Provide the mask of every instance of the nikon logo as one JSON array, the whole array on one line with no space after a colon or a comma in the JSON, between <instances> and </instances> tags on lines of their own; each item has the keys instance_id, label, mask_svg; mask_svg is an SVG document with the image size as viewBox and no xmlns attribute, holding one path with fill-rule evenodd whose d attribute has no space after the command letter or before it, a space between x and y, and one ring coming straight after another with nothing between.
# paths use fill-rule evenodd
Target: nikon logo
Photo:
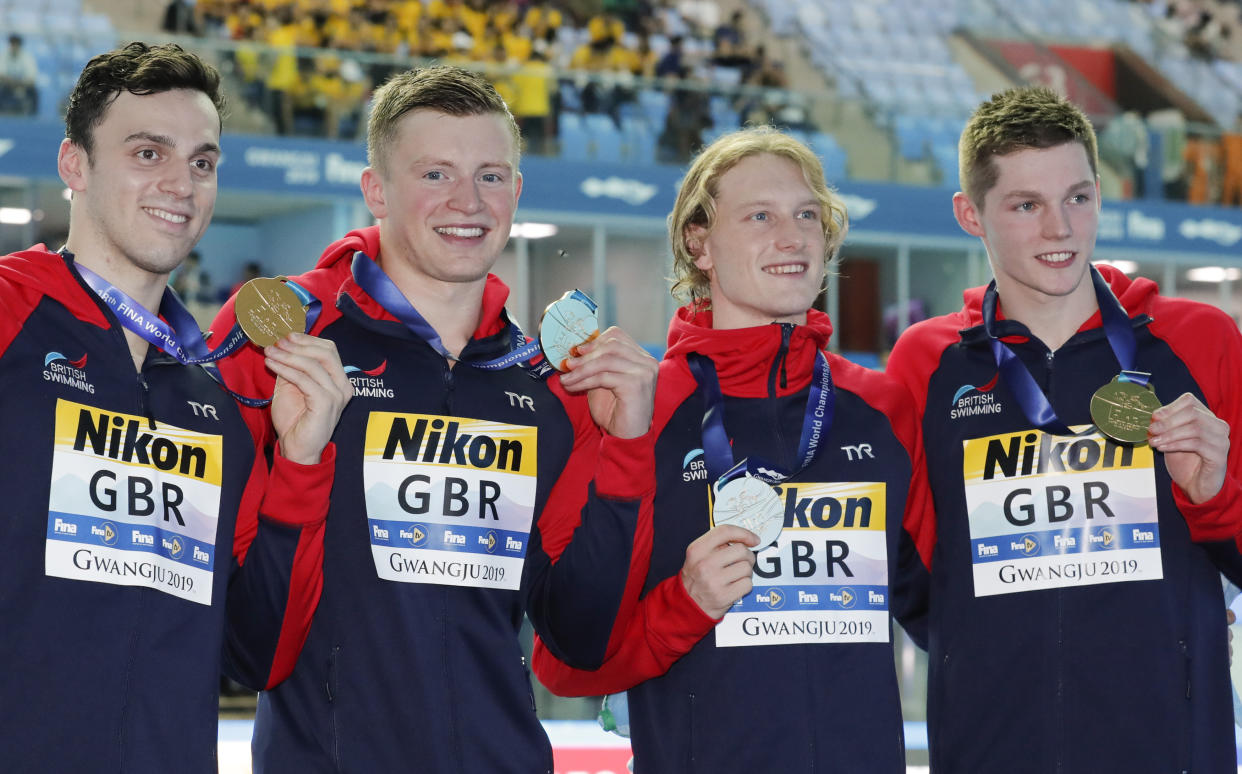
<instances>
[{"instance_id":1,"label":"nikon logo","mask_svg":"<svg viewBox=\"0 0 1242 774\"><path fill-rule=\"evenodd\" d=\"M173 471L200 479L206 477L207 449L185 443L178 444L169 439L142 430L142 424L137 419L81 409L73 449L80 452L88 449L95 455L156 468L163 471Z\"/></svg>"},{"instance_id":2,"label":"nikon logo","mask_svg":"<svg viewBox=\"0 0 1242 774\"><path fill-rule=\"evenodd\" d=\"M983 480L1054 473L1077 472L1132 466L1135 447L1119 444L1107 439L1095 438L1067 439L1053 442L1056 437L1048 434L1030 432L1023 435L1014 435L1007 439L995 438L988 441L983 472Z\"/></svg>"},{"instance_id":3,"label":"nikon logo","mask_svg":"<svg viewBox=\"0 0 1242 774\"><path fill-rule=\"evenodd\" d=\"M447 464L485 469L495 468L504 471L520 471L522 463L522 441L510 439L496 440L486 435L460 432L460 423L456 421L417 419L411 432L405 417L398 417L393 420L383 451L383 459L390 460L400 455L405 461Z\"/></svg>"}]
</instances>

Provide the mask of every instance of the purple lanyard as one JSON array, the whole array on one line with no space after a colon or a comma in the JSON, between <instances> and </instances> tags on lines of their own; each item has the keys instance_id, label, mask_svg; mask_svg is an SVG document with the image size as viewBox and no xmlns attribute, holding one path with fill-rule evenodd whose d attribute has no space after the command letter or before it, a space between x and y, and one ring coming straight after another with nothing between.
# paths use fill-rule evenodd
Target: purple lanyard
<instances>
[{"instance_id":1,"label":"purple lanyard","mask_svg":"<svg viewBox=\"0 0 1242 774\"><path fill-rule=\"evenodd\" d=\"M982 304L983 322L998 369L1028 420L1041 430L1062 436L1075 434L1059 418L1051 404L1025 365L1000 338L996 331L996 310L998 298L994 279L986 290ZM1130 319L1102 276L1093 265L1089 269L1107 341L1121 367L1120 379L1146 386L1151 374L1133 370L1136 357L1137 344Z\"/></svg>"},{"instance_id":2,"label":"purple lanyard","mask_svg":"<svg viewBox=\"0 0 1242 774\"><path fill-rule=\"evenodd\" d=\"M692 353L687 356L687 363L702 391L705 407L702 423L702 439L705 461L710 479L723 482L748 474L774 485L790 478L810 465L814 460L832 424L835 404L835 393L827 360L823 352L817 352L814 372L803 420L798 452L800 464L795 471L787 471L755 457L749 457L735 464L730 442L723 421L723 395L713 361L700 353Z\"/></svg>"},{"instance_id":3,"label":"purple lanyard","mask_svg":"<svg viewBox=\"0 0 1242 774\"><path fill-rule=\"evenodd\" d=\"M528 342L517 324L506 319L511 337L511 350L503 356L488 360L467 360L458 358L448 351L437 332L422 316L376 262L364 253L357 251L350 268L355 282L383 308L442 356L482 370L501 370L517 364L535 378L542 378L555 370L545 359L537 365L531 365L529 361L542 352L538 341Z\"/></svg>"},{"instance_id":4,"label":"purple lanyard","mask_svg":"<svg viewBox=\"0 0 1242 774\"><path fill-rule=\"evenodd\" d=\"M235 393L226 385L217 367L211 364L234 352L247 340L239 325L235 324L222 345L209 352L197 323L171 288L165 287L159 309L170 323L166 323L114 285L88 268L75 262L73 265L83 280L110 309L123 326L184 365L201 365L211 378L243 405L258 408L270 404L270 399L252 398ZM312 308L308 315L308 330L319 310L319 303L303 288L289 281L290 286L303 302Z\"/></svg>"}]
</instances>

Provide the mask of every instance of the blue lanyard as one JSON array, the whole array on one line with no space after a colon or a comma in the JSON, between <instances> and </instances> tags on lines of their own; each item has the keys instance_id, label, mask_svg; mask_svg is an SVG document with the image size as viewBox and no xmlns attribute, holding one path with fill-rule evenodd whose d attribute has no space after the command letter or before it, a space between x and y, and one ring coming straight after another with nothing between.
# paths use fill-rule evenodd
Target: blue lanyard
<instances>
[{"instance_id":1,"label":"blue lanyard","mask_svg":"<svg viewBox=\"0 0 1242 774\"><path fill-rule=\"evenodd\" d=\"M983 322L998 369L1028 420L1039 429L1058 435L1074 435L1072 431L1060 420L1045 394L1022 361L1000 338L996 331L996 309L998 298L994 279L986 290L982 304ZM1089 269L1107 341L1121 367L1120 379L1146 386L1151 374L1134 371L1137 346L1130 318L1103 278L1093 265Z\"/></svg>"},{"instance_id":2,"label":"blue lanyard","mask_svg":"<svg viewBox=\"0 0 1242 774\"><path fill-rule=\"evenodd\" d=\"M171 288L165 287L160 306L165 322L107 280L76 261L73 265L83 280L110 309L123 326L184 365L200 365L218 384L243 405L262 408L270 403L270 399L249 398L232 391L225 383L216 366L210 365L236 351L247 340L239 325L235 324L222 344L210 352L196 321ZM308 330L318 315L320 303L303 288L292 282L287 283L302 303L308 307Z\"/></svg>"},{"instance_id":3,"label":"blue lanyard","mask_svg":"<svg viewBox=\"0 0 1242 774\"><path fill-rule=\"evenodd\" d=\"M735 465L731 446L723 421L723 396L714 364L710 358L698 353L692 353L687 356L687 363L702 391L705 407L702 423L702 439L705 463L710 478L721 483L748 474L773 485L788 479L807 467L814 461L832 424L835 402L835 393L827 360L823 352L817 352L814 373L805 410L797 456L800 463L795 471L787 471L757 458L748 458Z\"/></svg>"},{"instance_id":4,"label":"blue lanyard","mask_svg":"<svg viewBox=\"0 0 1242 774\"><path fill-rule=\"evenodd\" d=\"M518 325L506 319L511 334L511 350L503 356L488 360L464 360L450 353L443 344L440 336L407 299L377 263L363 252L357 251L351 265L351 271L356 283L383 308L442 356L482 370L501 370L517 364L536 378L542 378L555 369L545 360L534 366L529 361L542 352L537 341L528 342Z\"/></svg>"}]
</instances>

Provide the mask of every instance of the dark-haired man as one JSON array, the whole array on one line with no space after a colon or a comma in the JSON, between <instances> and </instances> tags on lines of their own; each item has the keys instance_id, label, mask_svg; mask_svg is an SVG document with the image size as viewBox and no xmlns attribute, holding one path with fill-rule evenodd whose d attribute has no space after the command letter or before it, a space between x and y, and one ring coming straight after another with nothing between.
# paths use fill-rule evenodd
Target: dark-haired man
<instances>
[{"instance_id":1,"label":"dark-haired man","mask_svg":"<svg viewBox=\"0 0 1242 774\"><path fill-rule=\"evenodd\" d=\"M362 195L380 225L353 231L327 248L315 269L295 279L321 298L337 300L321 314L313 331L337 344L358 391L333 436L340 454L325 540L324 595L292 678L261 697L253 742L256 772L412 771L427 774L552 772L551 748L538 720L517 635L526 612L545 643L570 664L590 667L602 662L622 599L639 510L652 487L650 425L657 364L637 344L616 329L608 329L569 359L570 372L545 378L535 362L503 362L524 339L503 308L509 290L489 272L507 242L521 188L518 128L503 101L484 77L450 66L399 73L376 92L368 128L369 167L362 173ZM231 380L261 393L270 381L257 356L244 354L224 366ZM231 303L216 321L217 331L232 327Z\"/></svg>"},{"instance_id":2,"label":"dark-haired man","mask_svg":"<svg viewBox=\"0 0 1242 774\"><path fill-rule=\"evenodd\" d=\"M71 95L57 169L73 195L67 244L58 254L39 247L0 258L0 459L4 517L0 519L0 663L0 756L4 770L30 772L216 772L217 688L222 667L256 689L275 684L291 668L319 594L323 516L333 475L331 431L351 391L332 344L298 334L268 348L266 362L278 377L272 411L281 445L268 466L230 395L196 359L207 353L199 331L165 283L207 227L215 203L222 100L216 71L179 47L136 44L91 59Z\"/></svg>"},{"instance_id":3,"label":"dark-haired man","mask_svg":"<svg viewBox=\"0 0 1242 774\"><path fill-rule=\"evenodd\" d=\"M1236 770L1224 603L1218 569L1239 578L1238 536L1242 533L1242 453L1229 435L1242 426L1236 381L1242 370L1242 337L1230 317L1208 305L1160 296L1154 283L1091 264L1100 210L1096 135L1082 111L1046 88L1030 87L999 93L976 109L960 139L962 191L952 200L958 223L987 248L995 279L989 287L967 290L962 311L918 324L900 338L887 366L913 392L920 411L935 509L906 525L922 561L908 587L926 589L927 625L907 627L929 647L928 719L932 770L939 772L1232 772Z\"/></svg>"}]
</instances>

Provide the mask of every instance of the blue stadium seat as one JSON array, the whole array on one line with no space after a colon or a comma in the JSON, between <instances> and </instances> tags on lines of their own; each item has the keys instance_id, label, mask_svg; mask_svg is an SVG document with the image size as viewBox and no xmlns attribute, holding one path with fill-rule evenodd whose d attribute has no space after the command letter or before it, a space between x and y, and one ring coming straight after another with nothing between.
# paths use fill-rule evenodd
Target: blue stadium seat
<instances>
[{"instance_id":1,"label":"blue stadium seat","mask_svg":"<svg viewBox=\"0 0 1242 774\"><path fill-rule=\"evenodd\" d=\"M562 158L572 161L586 161L590 160L589 145L589 138L580 116L574 113L561 113L559 117L559 130L560 154Z\"/></svg>"},{"instance_id":2,"label":"blue stadium seat","mask_svg":"<svg viewBox=\"0 0 1242 774\"><path fill-rule=\"evenodd\" d=\"M598 161L612 163L622 163L623 157L621 133L611 117L605 114L586 114L584 118L584 127L587 135L594 149L593 158Z\"/></svg>"}]
</instances>

